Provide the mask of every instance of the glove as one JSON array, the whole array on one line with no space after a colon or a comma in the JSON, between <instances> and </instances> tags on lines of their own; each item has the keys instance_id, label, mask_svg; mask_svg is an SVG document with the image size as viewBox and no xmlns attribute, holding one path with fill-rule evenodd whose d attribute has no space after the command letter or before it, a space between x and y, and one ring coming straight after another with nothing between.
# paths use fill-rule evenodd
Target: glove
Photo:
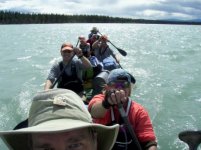
<instances>
[{"instance_id":1,"label":"glove","mask_svg":"<svg viewBox=\"0 0 201 150\"><path fill-rule=\"evenodd\" d=\"M108 109L112 106L114 106L108 102L108 98L110 97L113 92L114 94L114 90L109 90L111 91L106 91L105 99L102 101L102 106L106 109Z\"/></svg>"}]
</instances>

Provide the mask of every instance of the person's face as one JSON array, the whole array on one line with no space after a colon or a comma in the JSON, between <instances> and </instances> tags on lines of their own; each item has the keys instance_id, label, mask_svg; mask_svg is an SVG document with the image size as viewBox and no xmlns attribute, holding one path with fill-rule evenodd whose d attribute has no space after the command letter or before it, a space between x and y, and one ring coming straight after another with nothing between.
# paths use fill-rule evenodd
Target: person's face
<instances>
[{"instance_id":1,"label":"person's face","mask_svg":"<svg viewBox=\"0 0 201 150\"><path fill-rule=\"evenodd\" d=\"M49 133L33 134L32 137L32 149L35 150L97 150L97 139L96 135L92 135L94 134L88 129L78 129L80 130L71 131L63 133Z\"/></svg>"},{"instance_id":2,"label":"person's face","mask_svg":"<svg viewBox=\"0 0 201 150\"><path fill-rule=\"evenodd\" d=\"M124 90L125 92L125 94L127 97L130 96L131 89L131 85L128 81L122 80L117 80L119 81L109 83L107 86L107 90Z\"/></svg>"},{"instance_id":3,"label":"person's face","mask_svg":"<svg viewBox=\"0 0 201 150\"><path fill-rule=\"evenodd\" d=\"M81 39L80 42L83 46L84 45L86 44L86 40L85 39Z\"/></svg>"},{"instance_id":4,"label":"person's face","mask_svg":"<svg viewBox=\"0 0 201 150\"><path fill-rule=\"evenodd\" d=\"M63 58L63 60L69 60L69 58L71 58L73 54L73 51L71 50L63 50L65 51L61 51L61 55Z\"/></svg>"}]
</instances>

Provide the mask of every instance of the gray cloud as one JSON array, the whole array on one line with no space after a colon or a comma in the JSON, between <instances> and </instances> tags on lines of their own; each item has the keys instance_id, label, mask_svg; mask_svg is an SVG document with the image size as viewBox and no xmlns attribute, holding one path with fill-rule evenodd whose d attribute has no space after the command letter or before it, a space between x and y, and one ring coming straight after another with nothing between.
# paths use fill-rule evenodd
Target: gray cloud
<instances>
[{"instance_id":1,"label":"gray cloud","mask_svg":"<svg viewBox=\"0 0 201 150\"><path fill-rule=\"evenodd\" d=\"M42 0L0 0L0 10L4 10L8 9L10 10L27 12L48 13L69 14L73 14L104 15L118 17L125 17L143 19L184 19L182 20L201 19L201 0L59 0L61 1L49 0L44 1Z\"/></svg>"}]
</instances>

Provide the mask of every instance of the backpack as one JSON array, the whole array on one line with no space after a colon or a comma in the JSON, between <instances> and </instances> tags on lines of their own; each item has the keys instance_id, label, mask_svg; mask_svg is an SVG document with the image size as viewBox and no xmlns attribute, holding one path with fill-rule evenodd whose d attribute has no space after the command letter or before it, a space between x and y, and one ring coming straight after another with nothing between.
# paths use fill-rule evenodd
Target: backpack
<instances>
[{"instance_id":1,"label":"backpack","mask_svg":"<svg viewBox=\"0 0 201 150\"><path fill-rule=\"evenodd\" d=\"M105 70L109 70L110 71L114 69L118 68L118 65L115 60L112 56L108 56L110 57L106 57L103 61L102 63L103 65L103 69Z\"/></svg>"}]
</instances>

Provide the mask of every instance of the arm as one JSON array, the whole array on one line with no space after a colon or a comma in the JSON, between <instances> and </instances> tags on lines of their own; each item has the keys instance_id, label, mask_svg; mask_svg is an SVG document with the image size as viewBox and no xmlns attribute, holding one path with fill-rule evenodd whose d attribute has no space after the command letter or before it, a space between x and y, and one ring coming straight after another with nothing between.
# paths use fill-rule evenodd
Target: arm
<instances>
[{"instance_id":1,"label":"arm","mask_svg":"<svg viewBox=\"0 0 201 150\"><path fill-rule=\"evenodd\" d=\"M92 45L92 49L98 48L99 46L99 42L102 40L100 39L98 40L96 40Z\"/></svg>"},{"instance_id":2,"label":"arm","mask_svg":"<svg viewBox=\"0 0 201 150\"><path fill-rule=\"evenodd\" d=\"M106 96L102 94L100 95L102 96L98 95L93 97L89 104L89 112L91 113L92 117L97 118L103 118L110 108L111 106L116 105L118 104L116 103L121 103L126 104L128 99L125 95L125 92L122 90L119 91L117 90L114 92L107 91L106 94Z\"/></svg>"},{"instance_id":3,"label":"arm","mask_svg":"<svg viewBox=\"0 0 201 150\"><path fill-rule=\"evenodd\" d=\"M57 79L60 73L60 69L59 64L57 61L51 68L46 81L45 83L44 90L52 89L52 86L55 80L56 79Z\"/></svg>"},{"instance_id":4,"label":"arm","mask_svg":"<svg viewBox=\"0 0 201 150\"><path fill-rule=\"evenodd\" d=\"M91 50L90 45L91 44L87 43L87 57L89 58L91 54Z\"/></svg>"},{"instance_id":5,"label":"arm","mask_svg":"<svg viewBox=\"0 0 201 150\"><path fill-rule=\"evenodd\" d=\"M53 84L52 83L50 80L46 80L45 87L44 85L44 90L46 90L51 89Z\"/></svg>"},{"instance_id":6,"label":"arm","mask_svg":"<svg viewBox=\"0 0 201 150\"><path fill-rule=\"evenodd\" d=\"M80 59L81 60L84 67L84 68L88 69L86 68L91 68L92 66L89 60L84 56L80 57Z\"/></svg>"},{"instance_id":7,"label":"arm","mask_svg":"<svg viewBox=\"0 0 201 150\"><path fill-rule=\"evenodd\" d=\"M75 53L80 60L81 60L84 67L84 68L88 69L86 68L91 68L92 66L90 62L83 54L81 49L80 48L76 48L75 46L74 51Z\"/></svg>"},{"instance_id":8,"label":"arm","mask_svg":"<svg viewBox=\"0 0 201 150\"><path fill-rule=\"evenodd\" d=\"M105 96L102 94L98 95L97 95L93 97L89 104L89 105L88 109L91 114L93 118L103 118L108 110L109 109L104 108L102 104L103 101Z\"/></svg>"}]
</instances>

